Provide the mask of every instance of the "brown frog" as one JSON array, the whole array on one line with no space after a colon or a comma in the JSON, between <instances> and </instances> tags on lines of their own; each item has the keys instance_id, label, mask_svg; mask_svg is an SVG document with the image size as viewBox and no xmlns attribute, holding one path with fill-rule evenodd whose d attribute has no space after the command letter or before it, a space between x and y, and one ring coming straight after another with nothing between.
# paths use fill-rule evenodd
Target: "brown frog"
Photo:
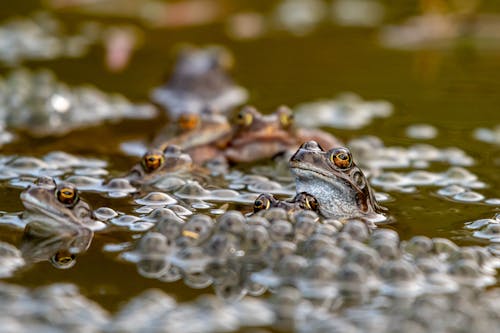
<instances>
[{"instance_id":1,"label":"brown frog","mask_svg":"<svg viewBox=\"0 0 500 333\"><path fill-rule=\"evenodd\" d=\"M221 47L209 47L205 48L185 47L179 53L171 78L164 86L156 89L152 92L152 99L166 109L170 118L175 119L186 113L197 114L208 108L223 113L227 112L246 101L248 97L247 91L234 83L227 73L232 66L232 58L229 52Z\"/></svg>"},{"instance_id":2,"label":"brown frog","mask_svg":"<svg viewBox=\"0 0 500 333\"><path fill-rule=\"evenodd\" d=\"M303 141L312 140L317 140L327 147L332 147L337 146L341 143L337 139L328 133L318 130L307 130L299 128L295 126L292 112L287 106L281 106L273 113L269 115L263 115L257 111L254 107L247 106L238 113L233 130L233 135L225 151L225 155L228 160L232 162L251 162L272 157L290 150L295 150Z\"/></svg>"},{"instance_id":3,"label":"brown frog","mask_svg":"<svg viewBox=\"0 0 500 333\"><path fill-rule=\"evenodd\" d=\"M196 113L188 113L182 114L174 124L168 126L155 140L153 144L161 150L165 149L169 145L176 145L188 153L196 164L202 164L207 161L221 157L224 149L232 134L232 128L229 122L225 116L207 110L200 114Z\"/></svg>"},{"instance_id":4,"label":"brown frog","mask_svg":"<svg viewBox=\"0 0 500 333\"><path fill-rule=\"evenodd\" d=\"M265 193L258 196L254 203L253 211L256 213L263 210L267 210L273 208L281 208L292 214L300 210L311 210L319 213L319 205L316 199L312 195L302 192L303 193L298 193L295 197L289 200L281 200L277 199L274 195Z\"/></svg>"},{"instance_id":5,"label":"brown frog","mask_svg":"<svg viewBox=\"0 0 500 333\"><path fill-rule=\"evenodd\" d=\"M344 218L367 217L375 222L385 220L383 213L386 209L378 204L369 183L360 168L354 163L352 155L348 148L338 147L325 151L316 141L310 141L303 144L291 158L289 163L292 173L296 179L296 192L305 192L315 197L319 204L319 211L326 218Z\"/></svg>"},{"instance_id":6,"label":"brown frog","mask_svg":"<svg viewBox=\"0 0 500 333\"><path fill-rule=\"evenodd\" d=\"M22 217L27 221L22 238L21 249L24 257L31 262L35 262L48 259L53 265L59 268L68 268L74 265L76 255L87 250L93 238L93 228L97 222L89 205L79 197L78 191L74 185L66 182L56 183L51 177L39 177L36 182L21 193L21 200L26 209Z\"/></svg>"},{"instance_id":7,"label":"brown frog","mask_svg":"<svg viewBox=\"0 0 500 333\"><path fill-rule=\"evenodd\" d=\"M139 163L134 166L125 177L133 185L137 186L153 184L158 181L163 177L169 175L177 175L188 174L193 170L194 165L190 155L186 154L179 146L173 145L166 145L164 149L154 149L149 151L144 154Z\"/></svg>"}]
</instances>

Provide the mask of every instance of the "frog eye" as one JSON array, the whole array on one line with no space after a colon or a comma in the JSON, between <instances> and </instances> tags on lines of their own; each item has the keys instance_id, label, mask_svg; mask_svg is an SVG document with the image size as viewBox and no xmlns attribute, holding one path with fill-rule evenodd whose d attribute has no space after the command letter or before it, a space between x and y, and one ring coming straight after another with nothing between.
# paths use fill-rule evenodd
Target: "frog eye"
<instances>
[{"instance_id":1,"label":"frog eye","mask_svg":"<svg viewBox=\"0 0 500 333\"><path fill-rule=\"evenodd\" d=\"M266 210L270 208L271 204L271 199L266 194L262 194L255 200L254 205L254 213L255 213L262 210Z\"/></svg>"},{"instance_id":2,"label":"frog eye","mask_svg":"<svg viewBox=\"0 0 500 333\"><path fill-rule=\"evenodd\" d=\"M62 187L57 190L56 195L58 200L62 203L67 206L73 206L78 200L78 196L77 191L75 188L67 187Z\"/></svg>"},{"instance_id":3,"label":"frog eye","mask_svg":"<svg viewBox=\"0 0 500 333\"><path fill-rule=\"evenodd\" d=\"M350 152L347 148L341 147L340 148L336 148L331 151L330 156L330 161L337 167L341 169L348 169L352 164L352 156Z\"/></svg>"},{"instance_id":4,"label":"frog eye","mask_svg":"<svg viewBox=\"0 0 500 333\"><path fill-rule=\"evenodd\" d=\"M75 254L70 253L67 251L58 251L50 260L55 267L63 269L72 267L74 264L76 258Z\"/></svg>"},{"instance_id":5,"label":"frog eye","mask_svg":"<svg viewBox=\"0 0 500 333\"><path fill-rule=\"evenodd\" d=\"M146 172L151 172L157 169L164 163L164 159L163 154L154 152L153 153L149 153L145 154L141 162L143 167Z\"/></svg>"},{"instance_id":6,"label":"frog eye","mask_svg":"<svg viewBox=\"0 0 500 333\"><path fill-rule=\"evenodd\" d=\"M236 119L236 123L239 125L244 126L250 126L252 123L254 118L252 113L250 109L246 108L243 108L238 114Z\"/></svg>"},{"instance_id":7,"label":"frog eye","mask_svg":"<svg viewBox=\"0 0 500 333\"><path fill-rule=\"evenodd\" d=\"M306 195L305 200L305 205L306 209L311 209L309 210L317 211L319 204L315 197L314 197L310 195Z\"/></svg>"},{"instance_id":8,"label":"frog eye","mask_svg":"<svg viewBox=\"0 0 500 333\"><path fill-rule=\"evenodd\" d=\"M284 128L287 128L293 125L294 120L294 116L292 112L288 107L284 106L283 106L278 109L278 115L280 123Z\"/></svg>"},{"instance_id":9,"label":"frog eye","mask_svg":"<svg viewBox=\"0 0 500 333\"><path fill-rule=\"evenodd\" d=\"M182 114L178 120L178 124L181 129L186 131L195 129L198 125L200 120L198 114L189 113L187 114Z\"/></svg>"}]
</instances>

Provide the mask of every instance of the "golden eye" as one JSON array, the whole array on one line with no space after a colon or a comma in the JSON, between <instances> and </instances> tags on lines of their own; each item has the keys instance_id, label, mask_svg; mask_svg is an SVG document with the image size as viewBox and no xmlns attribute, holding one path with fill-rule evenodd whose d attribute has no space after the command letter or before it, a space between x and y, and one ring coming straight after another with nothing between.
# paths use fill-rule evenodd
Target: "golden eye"
<instances>
[{"instance_id":1,"label":"golden eye","mask_svg":"<svg viewBox=\"0 0 500 333\"><path fill-rule=\"evenodd\" d=\"M305 200L305 207L308 209L315 211L317 211L319 205L315 197L308 195L306 195Z\"/></svg>"},{"instance_id":2,"label":"golden eye","mask_svg":"<svg viewBox=\"0 0 500 333\"><path fill-rule=\"evenodd\" d=\"M163 154L162 154L158 152L151 152L145 154L142 160L142 165L145 171L147 172L151 172L157 169L164 163L164 159Z\"/></svg>"},{"instance_id":3,"label":"golden eye","mask_svg":"<svg viewBox=\"0 0 500 333\"><path fill-rule=\"evenodd\" d=\"M59 201L65 205L69 206L73 206L78 200L78 195L76 189L69 187L61 187L61 188L57 190L56 194Z\"/></svg>"},{"instance_id":4,"label":"golden eye","mask_svg":"<svg viewBox=\"0 0 500 333\"><path fill-rule=\"evenodd\" d=\"M352 156L350 152L347 148L341 147L340 148L336 148L331 151L330 156L330 161L336 166L341 169L346 169L352 166Z\"/></svg>"},{"instance_id":5,"label":"golden eye","mask_svg":"<svg viewBox=\"0 0 500 333\"><path fill-rule=\"evenodd\" d=\"M195 129L198 125L200 120L198 114L194 114L190 113L192 114L182 114L178 120L178 124L181 129L186 131Z\"/></svg>"},{"instance_id":6,"label":"golden eye","mask_svg":"<svg viewBox=\"0 0 500 333\"><path fill-rule=\"evenodd\" d=\"M292 112L288 107L284 106L283 106L278 109L278 115L280 123L284 128L287 128L293 125L294 120L294 116Z\"/></svg>"},{"instance_id":7,"label":"golden eye","mask_svg":"<svg viewBox=\"0 0 500 333\"><path fill-rule=\"evenodd\" d=\"M72 267L74 263L76 258L75 254L70 253L69 251L63 250L59 251L50 258L50 260L57 268L64 269Z\"/></svg>"},{"instance_id":8,"label":"golden eye","mask_svg":"<svg viewBox=\"0 0 500 333\"><path fill-rule=\"evenodd\" d=\"M236 119L236 123L239 125L248 127L249 126L252 124L253 120L253 115L251 110L247 108L243 108L238 114Z\"/></svg>"},{"instance_id":9,"label":"golden eye","mask_svg":"<svg viewBox=\"0 0 500 333\"><path fill-rule=\"evenodd\" d=\"M262 194L255 200L254 205L254 213L255 213L262 210L266 210L270 208L271 204L271 198L268 196L270 195Z\"/></svg>"}]
</instances>

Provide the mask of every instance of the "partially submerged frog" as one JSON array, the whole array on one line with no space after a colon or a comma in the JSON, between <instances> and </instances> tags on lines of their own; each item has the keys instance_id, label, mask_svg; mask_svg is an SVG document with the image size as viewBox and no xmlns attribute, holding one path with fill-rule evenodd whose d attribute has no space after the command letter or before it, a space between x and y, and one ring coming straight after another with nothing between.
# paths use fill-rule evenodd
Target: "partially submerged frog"
<instances>
[{"instance_id":1,"label":"partially submerged frog","mask_svg":"<svg viewBox=\"0 0 500 333\"><path fill-rule=\"evenodd\" d=\"M315 141L310 141L303 144L291 158L290 163L291 172L295 176L297 192L305 192L315 197L319 204L319 211L325 217L329 218L333 217L338 218L365 217L373 221L386 220L382 214L386 209L380 206L375 199L374 194L366 178L361 170L354 162L350 150L344 147L339 147L326 151Z\"/></svg>"},{"instance_id":2,"label":"partially submerged frog","mask_svg":"<svg viewBox=\"0 0 500 333\"><path fill-rule=\"evenodd\" d=\"M329 147L339 146L340 142L337 139L328 133L317 130L307 130L296 127L293 120L293 113L287 106L281 106L273 113L269 115L263 115L253 107L247 106L238 113L235 126L233 130L233 135L224 154L228 160L234 162L251 162L276 156L289 150L295 150L302 142L314 139Z\"/></svg>"},{"instance_id":3,"label":"partially submerged frog","mask_svg":"<svg viewBox=\"0 0 500 333\"><path fill-rule=\"evenodd\" d=\"M302 193L298 193L295 197L289 200L281 200L277 199L274 195L265 193L258 196L254 203L253 211L256 213L263 210L267 210L273 208L281 208L292 214L297 211L302 210L310 210L318 212L319 208L319 204L315 197L307 193L303 192Z\"/></svg>"},{"instance_id":4,"label":"partially submerged frog","mask_svg":"<svg viewBox=\"0 0 500 333\"><path fill-rule=\"evenodd\" d=\"M196 164L202 164L205 162L222 156L222 150L227 144L232 134L232 128L229 122L225 116L206 110L200 114L196 113L186 113L181 115L173 126L168 126L155 140L153 144L160 149L164 149L169 145L176 145L188 153ZM165 134L170 135L167 139Z\"/></svg>"},{"instance_id":5,"label":"partially submerged frog","mask_svg":"<svg viewBox=\"0 0 500 333\"><path fill-rule=\"evenodd\" d=\"M35 262L49 259L53 265L59 268L68 268L73 265L77 254L86 251L90 245L93 235L92 229L96 223L92 211L87 203L80 199L76 188L72 183L62 182L57 185L51 177L39 177L36 182L21 193L21 200L26 209L22 217L28 222L24 230L21 247L22 254L28 261Z\"/></svg>"},{"instance_id":6,"label":"partially submerged frog","mask_svg":"<svg viewBox=\"0 0 500 333\"><path fill-rule=\"evenodd\" d=\"M78 191L73 184L66 182L55 183L53 179L49 177L39 177L36 182L21 193L21 200L26 210L23 214L23 218L30 222L33 220L45 223L47 227L56 229L66 226L91 227L96 221L89 205L79 197Z\"/></svg>"},{"instance_id":7,"label":"partially submerged frog","mask_svg":"<svg viewBox=\"0 0 500 333\"><path fill-rule=\"evenodd\" d=\"M239 105L243 104L247 99L248 95L245 89L236 85L227 73L232 64L232 58L228 51L220 47L209 47L202 49L192 48L185 48L179 53L172 76L165 86L155 89L152 93L152 99L165 108L171 118L176 119L184 113L201 113L204 109L208 108L224 113Z\"/></svg>"},{"instance_id":8,"label":"partially submerged frog","mask_svg":"<svg viewBox=\"0 0 500 333\"><path fill-rule=\"evenodd\" d=\"M166 180L168 178L173 179L174 177L180 179L204 176L206 170L194 164L189 154L186 154L179 146L173 145L167 145L163 150L155 149L148 151L134 167L133 167L125 177L131 184L135 186L154 185Z\"/></svg>"}]
</instances>

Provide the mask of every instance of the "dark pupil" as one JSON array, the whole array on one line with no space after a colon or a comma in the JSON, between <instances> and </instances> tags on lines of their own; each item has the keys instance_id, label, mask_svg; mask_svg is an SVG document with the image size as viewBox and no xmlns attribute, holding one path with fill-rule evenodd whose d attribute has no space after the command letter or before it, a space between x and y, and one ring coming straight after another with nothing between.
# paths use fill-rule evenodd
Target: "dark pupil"
<instances>
[{"instance_id":1,"label":"dark pupil","mask_svg":"<svg viewBox=\"0 0 500 333\"><path fill-rule=\"evenodd\" d=\"M348 158L347 154L341 153L338 155L337 156L338 158L342 160L347 160Z\"/></svg>"},{"instance_id":2,"label":"dark pupil","mask_svg":"<svg viewBox=\"0 0 500 333\"><path fill-rule=\"evenodd\" d=\"M72 192L70 191L63 191L64 196L68 197L72 196Z\"/></svg>"},{"instance_id":3,"label":"dark pupil","mask_svg":"<svg viewBox=\"0 0 500 333\"><path fill-rule=\"evenodd\" d=\"M263 201L259 200L256 200L255 202L255 206L260 207L264 206L263 205Z\"/></svg>"}]
</instances>

